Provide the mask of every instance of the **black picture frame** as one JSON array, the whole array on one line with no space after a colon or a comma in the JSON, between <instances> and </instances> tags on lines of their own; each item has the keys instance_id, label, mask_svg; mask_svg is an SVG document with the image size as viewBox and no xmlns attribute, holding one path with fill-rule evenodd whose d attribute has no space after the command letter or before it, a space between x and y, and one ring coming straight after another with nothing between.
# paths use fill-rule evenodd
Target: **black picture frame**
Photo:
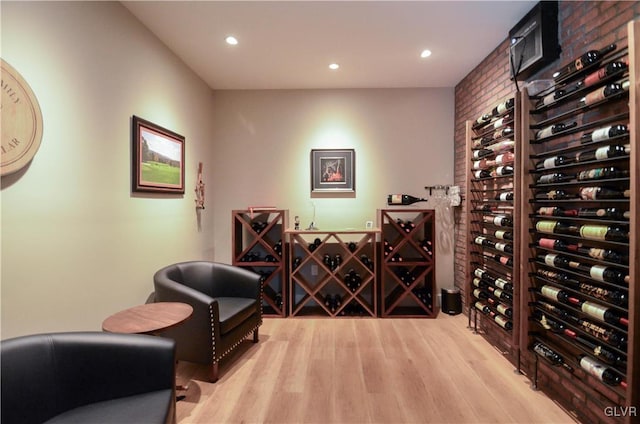
<instances>
[{"instance_id":1,"label":"black picture frame","mask_svg":"<svg viewBox=\"0 0 640 424\"><path fill-rule=\"evenodd\" d=\"M355 194L355 149L311 149L311 194L332 194L351 193Z\"/></svg>"},{"instance_id":2,"label":"black picture frame","mask_svg":"<svg viewBox=\"0 0 640 424\"><path fill-rule=\"evenodd\" d=\"M150 192L184 194L185 188L185 137L151 122L134 115L132 121L132 191L137 192Z\"/></svg>"}]
</instances>

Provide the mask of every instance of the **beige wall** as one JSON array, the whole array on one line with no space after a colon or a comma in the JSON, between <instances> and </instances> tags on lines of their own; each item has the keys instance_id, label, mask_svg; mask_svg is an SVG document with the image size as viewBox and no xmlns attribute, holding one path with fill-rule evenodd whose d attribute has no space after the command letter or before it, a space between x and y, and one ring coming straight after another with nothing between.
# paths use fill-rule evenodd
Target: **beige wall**
<instances>
[{"instance_id":1,"label":"beige wall","mask_svg":"<svg viewBox=\"0 0 640 424\"><path fill-rule=\"evenodd\" d=\"M316 224L320 229L363 228L366 220L376 220L377 209L386 207L386 195L392 193L407 193L424 197L426 185L453 183L453 88L432 89L281 90L245 91L215 91L214 96L214 132L212 138L215 142L213 202L216 258L223 261L231 261L231 211L254 205L273 205L290 211L290 219L299 214L304 229L313 217L313 203L316 210ZM356 198L310 198L310 151L314 148L354 148L356 153ZM450 218L439 217L437 229L444 230L438 240L437 280L440 287L453 287L452 224ZM431 208L433 202L419 203L416 207ZM445 229L444 222L451 224Z\"/></svg>"},{"instance_id":2,"label":"beige wall","mask_svg":"<svg viewBox=\"0 0 640 424\"><path fill-rule=\"evenodd\" d=\"M424 185L453 183L454 89L238 91L211 91L117 2L72 2L2 2L2 57L22 73L38 97L44 118L44 134L41 148L28 169L2 179L1 204L1 338L46 331L99 330L102 320L112 312L144 302L152 287L152 273L165 264L190 259L231 260L231 210L254 205L276 205L300 216L304 226L308 225L315 204L317 225L322 229L364 226L364 220L376 220L376 209L385 207L386 194L397 192L425 195ZM186 136L186 192L184 196L137 195L130 192L130 118L135 114ZM310 198L309 157L311 148L356 148L356 197L339 199ZM452 287L451 230L441 232L437 274L439 287ZM207 207L198 217L193 206L197 161L203 161L207 190Z\"/></svg>"},{"instance_id":3,"label":"beige wall","mask_svg":"<svg viewBox=\"0 0 640 424\"><path fill-rule=\"evenodd\" d=\"M178 260L213 257L212 209L204 210L199 228L194 206L194 189L197 161L204 161L208 188L213 186L211 169L212 95L209 89L117 2L31 3L2 1L2 57L21 73L36 93L44 117L44 134L40 149L27 171L1 179L2 223L1 318L2 338L36 332L76 330L99 330L103 319L115 311L144 302L153 288L151 276L159 267ZM186 195L168 197L131 194L130 118L135 114L186 136Z\"/></svg>"}]
</instances>

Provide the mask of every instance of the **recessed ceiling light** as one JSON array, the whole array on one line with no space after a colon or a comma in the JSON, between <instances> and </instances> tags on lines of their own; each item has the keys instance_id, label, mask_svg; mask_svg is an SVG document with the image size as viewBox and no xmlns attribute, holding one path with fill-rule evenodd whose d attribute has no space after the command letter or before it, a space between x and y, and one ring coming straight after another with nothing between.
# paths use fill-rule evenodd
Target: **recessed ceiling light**
<instances>
[{"instance_id":1,"label":"recessed ceiling light","mask_svg":"<svg viewBox=\"0 0 640 424\"><path fill-rule=\"evenodd\" d=\"M421 58L425 58L429 57L432 53L430 50L426 49L422 51L420 56Z\"/></svg>"},{"instance_id":2,"label":"recessed ceiling light","mask_svg":"<svg viewBox=\"0 0 640 424\"><path fill-rule=\"evenodd\" d=\"M230 35L225 38L226 43L230 45L236 45L238 44L238 40L233 36Z\"/></svg>"},{"instance_id":3,"label":"recessed ceiling light","mask_svg":"<svg viewBox=\"0 0 640 424\"><path fill-rule=\"evenodd\" d=\"M329 66L329 68L332 70L336 70L340 68L339 64L335 63L331 63Z\"/></svg>"}]
</instances>

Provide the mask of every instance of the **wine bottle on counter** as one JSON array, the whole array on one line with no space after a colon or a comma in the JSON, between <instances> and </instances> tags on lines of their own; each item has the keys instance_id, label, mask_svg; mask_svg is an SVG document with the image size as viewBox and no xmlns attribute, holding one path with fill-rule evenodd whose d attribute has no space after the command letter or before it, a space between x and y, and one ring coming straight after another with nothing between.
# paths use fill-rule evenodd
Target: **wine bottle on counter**
<instances>
[{"instance_id":1,"label":"wine bottle on counter","mask_svg":"<svg viewBox=\"0 0 640 424\"><path fill-rule=\"evenodd\" d=\"M586 133L581 136L580 141L581 143L585 143L603 141L619 136L628 135L628 129L626 125L620 124L600 128L592 132Z\"/></svg>"},{"instance_id":2,"label":"wine bottle on counter","mask_svg":"<svg viewBox=\"0 0 640 424\"><path fill-rule=\"evenodd\" d=\"M620 190L612 188L597 186L592 187L582 187L579 191L579 197L584 200L591 200L614 199L622 199L630 197L630 190Z\"/></svg>"},{"instance_id":3,"label":"wine bottle on counter","mask_svg":"<svg viewBox=\"0 0 640 424\"><path fill-rule=\"evenodd\" d=\"M539 140L567 130L577 126L577 122L573 122L568 124L562 123L554 124L546 127L536 132L535 138Z\"/></svg>"},{"instance_id":4,"label":"wine bottle on counter","mask_svg":"<svg viewBox=\"0 0 640 424\"><path fill-rule=\"evenodd\" d=\"M604 56L616 49L616 44L611 44L600 50L591 50L585 53L555 73L553 75L554 80L557 81L577 71L581 70L585 67L592 65L601 61Z\"/></svg>"},{"instance_id":5,"label":"wine bottle on counter","mask_svg":"<svg viewBox=\"0 0 640 424\"><path fill-rule=\"evenodd\" d=\"M574 159L561 155L551 157L539 162L535 164L535 169L539 170L544 169L551 169L560 166L569 164L573 162Z\"/></svg>"},{"instance_id":6,"label":"wine bottle on counter","mask_svg":"<svg viewBox=\"0 0 640 424\"><path fill-rule=\"evenodd\" d=\"M514 107L515 102L514 98L510 98L506 100L502 102L501 102L492 109L492 116L496 117L501 115L508 111Z\"/></svg>"},{"instance_id":7,"label":"wine bottle on counter","mask_svg":"<svg viewBox=\"0 0 640 424\"><path fill-rule=\"evenodd\" d=\"M578 103L578 107L588 106L599 102L623 92L624 90L622 84L618 83L610 83L589 93L584 97L580 99Z\"/></svg>"},{"instance_id":8,"label":"wine bottle on counter","mask_svg":"<svg viewBox=\"0 0 640 424\"><path fill-rule=\"evenodd\" d=\"M540 176L537 181L537 184L552 184L564 182L569 181L575 178L575 175L568 174L562 173L554 173L550 174L545 174Z\"/></svg>"},{"instance_id":9,"label":"wine bottle on counter","mask_svg":"<svg viewBox=\"0 0 640 424\"><path fill-rule=\"evenodd\" d=\"M587 355L578 355L577 359L582 369L602 382L610 386L621 386L626 389L626 383L624 382L619 374L604 364Z\"/></svg>"},{"instance_id":10,"label":"wine bottle on counter","mask_svg":"<svg viewBox=\"0 0 640 424\"><path fill-rule=\"evenodd\" d=\"M589 74L581 81L577 84L580 88L584 87L588 87L594 85L603 80L609 76L621 71L628 69L628 64L623 61L613 61L601 68L596 71Z\"/></svg>"},{"instance_id":11,"label":"wine bottle on counter","mask_svg":"<svg viewBox=\"0 0 640 424\"><path fill-rule=\"evenodd\" d=\"M570 194L563 190L552 190L547 192L537 192L535 195L535 199L540 200L556 200L571 199L576 197L574 195Z\"/></svg>"},{"instance_id":12,"label":"wine bottle on counter","mask_svg":"<svg viewBox=\"0 0 640 424\"><path fill-rule=\"evenodd\" d=\"M507 192L503 192L496 194L494 199L500 201L512 201L514 198L514 192L512 191L505 191Z\"/></svg>"},{"instance_id":13,"label":"wine bottle on counter","mask_svg":"<svg viewBox=\"0 0 640 424\"><path fill-rule=\"evenodd\" d=\"M580 226L579 231L580 237L591 240L608 241L621 242L625 243L629 241L629 231L617 226L613 226L590 224Z\"/></svg>"},{"instance_id":14,"label":"wine bottle on counter","mask_svg":"<svg viewBox=\"0 0 640 424\"><path fill-rule=\"evenodd\" d=\"M533 345L533 350L536 354L544 359L551 364L555 366L562 366L566 368L570 371L573 371L573 369L570 365L566 363L561 355L546 345L540 342L535 342Z\"/></svg>"},{"instance_id":15,"label":"wine bottle on counter","mask_svg":"<svg viewBox=\"0 0 640 424\"><path fill-rule=\"evenodd\" d=\"M579 152L576 154L575 158L577 162L582 162L607 159L617 157L626 156L630 154L630 144L623 145L606 145L593 150L590 150Z\"/></svg>"},{"instance_id":16,"label":"wine bottle on counter","mask_svg":"<svg viewBox=\"0 0 640 424\"><path fill-rule=\"evenodd\" d=\"M426 199L417 197L405 194L392 194L388 195L387 202L388 205L410 205L419 202L424 202L428 200Z\"/></svg>"}]
</instances>

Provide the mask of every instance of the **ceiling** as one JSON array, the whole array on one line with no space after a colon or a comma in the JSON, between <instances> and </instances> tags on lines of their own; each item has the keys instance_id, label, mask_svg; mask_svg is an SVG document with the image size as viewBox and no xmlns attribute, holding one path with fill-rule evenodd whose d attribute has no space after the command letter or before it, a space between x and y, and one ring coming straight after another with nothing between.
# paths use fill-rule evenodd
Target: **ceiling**
<instances>
[{"instance_id":1,"label":"ceiling","mask_svg":"<svg viewBox=\"0 0 640 424\"><path fill-rule=\"evenodd\" d=\"M508 37L509 31L538 1L132 1L123 1L124 6L131 12L213 89L297 89L419 87L453 87L502 42ZM227 45L224 40L227 35L234 35L240 42L235 46ZM425 59L419 58L423 49L431 49L432 55ZM333 72L327 66L335 61L341 67Z\"/></svg>"}]
</instances>

